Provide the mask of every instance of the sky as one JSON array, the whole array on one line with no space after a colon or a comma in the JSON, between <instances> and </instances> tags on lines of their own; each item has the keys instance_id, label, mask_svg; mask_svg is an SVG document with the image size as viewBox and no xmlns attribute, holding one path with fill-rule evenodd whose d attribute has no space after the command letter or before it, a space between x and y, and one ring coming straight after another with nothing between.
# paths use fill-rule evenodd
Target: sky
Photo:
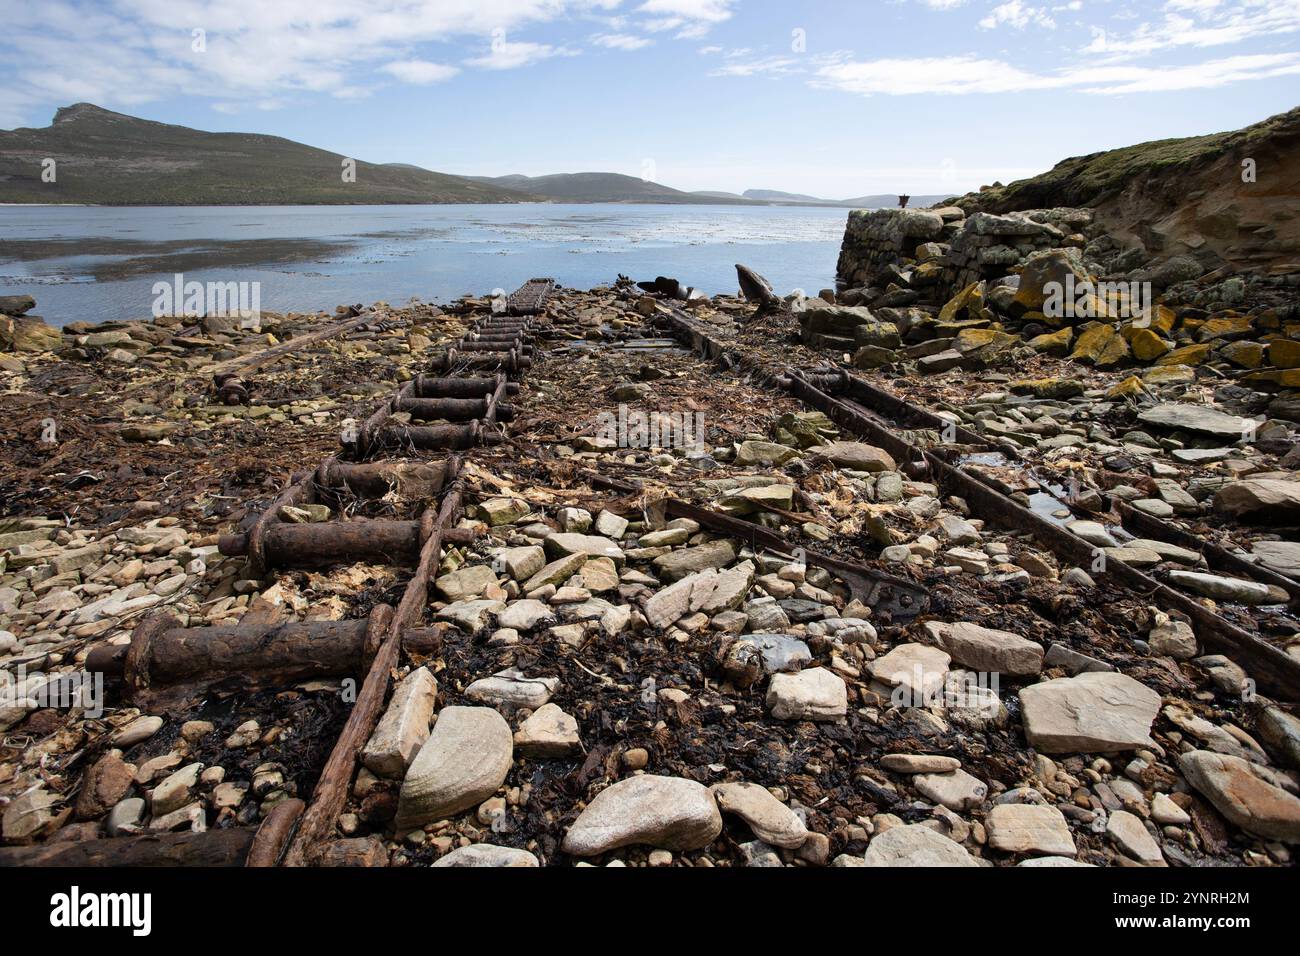
<instances>
[{"instance_id":1,"label":"sky","mask_svg":"<svg viewBox=\"0 0 1300 956\"><path fill-rule=\"evenodd\" d=\"M835 199L882 193L953 194L1042 172L1062 159L1148 140L1232 130L1300 105L1300 0L839 0L222 0L0 0L1 128L47 125L58 107L82 101L154 120L205 129L275 134L371 162L405 162L449 173L487 175L604 171L634 175L685 190L777 189Z\"/></svg>"}]
</instances>

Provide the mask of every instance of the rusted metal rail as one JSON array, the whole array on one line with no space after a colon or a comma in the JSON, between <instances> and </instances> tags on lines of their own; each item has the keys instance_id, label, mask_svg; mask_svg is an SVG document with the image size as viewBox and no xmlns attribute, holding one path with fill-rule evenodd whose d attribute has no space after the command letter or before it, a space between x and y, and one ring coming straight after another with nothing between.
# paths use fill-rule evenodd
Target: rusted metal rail
<instances>
[{"instance_id":1,"label":"rusted metal rail","mask_svg":"<svg viewBox=\"0 0 1300 956\"><path fill-rule=\"evenodd\" d=\"M258 829L117 838L67 846L41 846L0 853L0 865L80 863L107 865L311 865L324 853L350 789L359 754L378 722L401 653L421 658L439 653L444 626L423 626L430 589L444 545L472 541L473 533L454 527L463 510L463 484L458 478L460 459L448 452L491 442L512 412L501 400L519 390L510 377L529 365L528 318L489 316L376 411L338 457L325 458L314 470L298 473L243 532L221 536L219 550L246 558L248 575L263 578L270 567L299 567L355 561L377 561L414 567L396 609L380 603L365 620L280 622L276 612L249 613L235 626L184 627L168 614L155 614L139 622L128 645L97 648L88 657L86 668L119 678L126 698L142 706L161 709L213 690L252 691L365 671L360 691L308 803L293 798L277 805ZM407 500L428 502L417 520L357 519L299 523L290 509L325 503L333 509L383 499L395 491ZM534 280L515 294L521 311L531 314L543 308L554 281ZM371 453L395 446L442 453L438 459L370 461ZM393 415L416 412L462 423L419 426L392 422ZM462 374L466 368L490 371L489 377Z\"/></svg>"},{"instance_id":2,"label":"rusted metal rail","mask_svg":"<svg viewBox=\"0 0 1300 956\"><path fill-rule=\"evenodd\" d=\"M923 465L931 480L946 490L965 499L973 512L1012 530L1027 532L1061 559L1083 567L1091 567L1098 549L1063 527L1022 506L986 480L948 462L943 455L905 440L886 419L916 423L918 427L955 430L956 437L973 445L989 445L983 437L889 393L848 372L805 373L787 367L778 369L757 364L755 377L769 383L779 383L807 405L824 412L843 427L890 453L896 460ZM1207 606L1140 571L1112 555L1107 555L1102 576L1164 609L1179 611L1195 623L1198 639L1206 650L1225 654L1246 668L1262 689L1290 702L1300 701L1300 660L1220 616ZM677 307L661 305L664 324L702 355L733 366L740 363L735 350ZM880 416L867 411L868 403ZM836 395L822 389L835 388Z\"/></svg>"}]
</instances>

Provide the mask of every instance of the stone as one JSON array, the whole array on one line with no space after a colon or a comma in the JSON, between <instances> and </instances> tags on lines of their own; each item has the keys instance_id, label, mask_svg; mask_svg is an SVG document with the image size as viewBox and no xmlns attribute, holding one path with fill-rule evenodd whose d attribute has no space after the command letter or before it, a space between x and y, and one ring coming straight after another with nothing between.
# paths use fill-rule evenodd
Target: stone
<instances>
[{"instance_id":1,"label":"stone","mask_svg":"<svg viewBox=\"0 0 1300 956\"><path fill-rule=\"evenodd\" d=\"M161 782L153 791L150 797L150 808L152 816L157 817L167 814L182 807L190 801L192 792L197 787L200 773L203 768L203 764L194 762L173 773Z\"/></svg>"},{"instance_id":2,"label":"stone","mask_svg":"<svg viewBox=\"0 0 1300 956\"><path fill-rule=\"evenodd\" d=\"M556 759L580 752L581 742L577 720L553 703L546 703L521 723L514 735L514 747L523 756L539 759Z\"/></svg>"},{"instance_id":3,"label":"stone","mask_svg":"<svg viewBox=\"0 0 1300 956\"><path fill-rule=\"evenodd\" d=\"M777 466L798 457L800 452L788 446L764 441L748 440L736 444L734 462L737 466Z\"/></svg>"},{"instance_id":4,"label":"stone","mask_svg":"<svg viewBox=\"0 0 1300 956\"><path fill-rule=\"evenodd\" d=\"M1150 729L1160 707L1160 695L1133 679L1117 672L1096 671L1038 683L1020 690L1020 699L1025 733L1028 743L1042 753L1111 753L1151 746Z\"/></svg>"},{"instance_id":5,"label":"stone","mask_svg":"<svg viewBox=\"0 0 1300 956\"><path fill-rule=\"evenodd\" d=\"M527 581L543 569L546 564L545 552L541 546L532 545L503 549L496 554L495 561L498 567L506 572L512 579L522 582Z\"/></svg>"},{"instance_id":6,"label":"stone","mask_svg":"<svg viewBox=\"0 0 1300 956\"><path fill-rule=\"evenodd\" d=\"M810 453L830 461L838 467L865 472L897 472L897 463L885 450L865 443L849 441L836 441L811 448Z\"/></svg>"},{"instance_id":7,"label":"stone","mask_svg":"<svg viewBox=\"0 0 1300 956\"><path fill-rule=\"evenodd\" d=\"M775 719L826 721L842 720L847 712L847 690L844 680L830 670L818 667L790 674L779 673L772 676L766 695L766 703Z\"/></svg>"},{"instance_id":8,"label":"stone","mask_svg":"<svg viewBox=\"0 0 1300 956\"><path fill-rule=\"evenodd\" d=\"M594 558L585 562L580 571L582 586L590 592L598 594L615 590L619 586L620 580L618 571L613 562L607 558Z\"/></svg>"},{"instance_id":9,"label":"stone","mask_svg":"<svg viewBox=\"0 0 1300 956\"><path fill-rule=\"evenodd\" d=\"M744 819L758 839L773 846L795 849L803 845L809 834L802 819L764 787L755 783L733 782L717 784L710 788L723 812L734 814Z\"/></svg>"},{"instance_id":10,"label":"stone","mask_svg":"<svg viewBox=\"0 0 1300 956\"><path fill-rule=\"evenodd\" d=\"M743 603L754 581L754 568L748 561L740 566L719 572L713 579L712 591L698 602L692 601L692 609L711 616L736 609Z\"/></svg>"},{"instance_id":11,"label":"stone","mask_svg":"<svg viewBox=\"0 0 1300 956\"><path fill-rule=\"evenodd\" d=\"M555 614L551 607L541 601L530 599L522 599L512 603L497 615L498 627L512 629L518 632L526 632L536 628L548 627L556 622Z\"/></svg>"},{"instance_id":12,"label":"stone","mask_svg":"<svg viewBox=\"0 0 1300 956\"><path fill-rule=\"evenodd\" d=\"M1053 806L1006 803L994 806L984 820L989 846L993 849L1015 854L1034 853L1073 858L1077 852L1067 821L1059 809Z\"/></svg>"},{"instance_id":13,"label":"stone","mask_svg":"<svg viewBox=\"0 0 1300 956\"><path fill-rule=\"evenodd\" d=\"M412 671L398 684L384 713L361 754L362 764L378 776L400 779L428 737L430 723L437 696L437 682L427 667L421 667Z\"/></svg>"},{"instance_id":14,"label":"stone","mask_svg":"<svg viewBox=\"0 0 1300 956\"><path fill-rule=\"evenodd\" d=\"M643 844L658 848L679 851L699 849L712 843L722 831L722 819L716 800L707 788L692 780L654 775L638 775L617 782L601 791L579 815L567 832L562 845L563 851L575 856L593 856L625 846Z\"/></svg>"},{"instance_id":15,"label":"stone","mask_svg":"<svg viewBox=\"0 0 1300 956\"><path fill-rule=\"evenodd\" d=\"M806 643L795 635L775 633L757 633L740 636L728 646L722 662L723 669L730 677L746 686L757 679L759 675L798 671L812 660L812 655Z\"/></svg>"},{"instance_id":16,"label":"stone","mask_svg":"<svg viewBox=\"0 0 1300 956\"><path fill-rule=\"evenodd\" d=\"M707 569L717 569L725 567L734 562L736 555L734 546L729 540L721 539L693 547L675 550L654 560L653 564L663 579L672 582Z\"/></svg>"},{"instance_id":17,"label":"stone","mask_svg":"<svg viewBox=\"0 0 1300 956\"><path fill-rule=\"evenodd\" d=\"M1220 601L1250 605L1259 605L1285 603L1287 599L1286 592L1263 583L1199 572L1172 570L1168 572L1169 582L1176 586Z\"/></svg>"},{"instance_id":18,"label":"stone","mask_svg":"<svg viewBox=\"0 0 1300 956\"><path fill-rule=\"evenodd\" d=\"M435 620L449 622L468 634L475 635L488 628L492 615L497 615L506 609L506 604L501 601L481 599L455 602L436 612Z\"/></svg>"},{"instance_id":19,"label":"stone","mask_svg":"<svg viewBox=\"0 0 1300 956\"><path fill-rule=\"evenodd\" d=\"M397 832L405 832L478 805L495 793L505 780L513 760L513 737L509 725L495 709L488 707L450 706L441 711L432 731L409 768L400 791L396 821Z\"/></svg>"},{"instance_id":20,"label":"stone","mask_svg":"<svg viewBox=\"0 0 1300 956\"><path fill-rule=\"evenodd\" d=\"M880 765L890 771L903 774L942 774L951 772L960 768L961 762L956 758L939 755L909 754L889 754L881 757Z\"/></svg>"},{"instance_id":21,"label":"stone","mask_svg":"<svg viewBox=\"0 0 1300 956\"><path fill-rule=\"evenodd\" d=\"M520 499L506 498L494 498L483 502L479 507L487 523L493 527L512 523L530 513L531 509L527 502Z\"/></svg>"},{"instance_id":22,"label":"stone","mask_svg":"<svg viewBox=\"0 0 1300 956\"><path fill-rule=\"evenodd\" d=\"M1171 618L1161 612L1156 612L1155 624L1146 638L1153 655L1171 657L1177 660L1189 660L1197 655L1198 647L1195 635L1190 625L1185 622Z\"/></svg>"},{"instance_id":23,"label":"stone","mask_svg":"<svg viewBox=\"0 0 1300 956\"><path fill-rule=\"evenodd\" d=\"M1070 532L1096 547L1107 548L1118 547L1118 542L1100 522L1088 520L1075 520L1067 522L1066 527Z\"/></svg>"},{"instance_id":24,"label":"stone","mask_svg":"<svg viewBox=\"0 0 1300 956\"><path fill-rule=\"evenodd\" d=\"M871 663L868 668L876 680L895 689L896 707L929 706L929 702L941 697L951 658L948 654L938 648L916 643L900 644Z\"/></svg>"},{"instance_id":25,"label":"stone","mask_svg":"<svg viewBox=\"0 0 1300 956\"><path fill-rule=\"evenodd\" d=\"M864 858L864 865L871 867L975 867L979 865L964 847L926 826L914 824L892 827L872 838Z\"/></svg>"},{"instance_id":26,"label":"stone","mask_svg":"<svg viewBox=\"0 0 1300 956\"><path fill-rule=\"evenodd\" d=\"M638 547L645 548L668 546L675 546L684 544L691 535L684 529L678 528L648 532L638 536Z\"/></svg>"},{"instance_id":27,"label":"stone","mask_svg":"<svg viewBox=\"0 0 1300 956\"><path fill-rule=\"evenodd\" d=\"M139 831L145 814L146 806L144 799L136 797L122 800L115 805L109 812L105 822L105 831L110 837L114 837Z\"/></svg>"},{"instance_id":28,"label":"stone","mask_svg":"<svg viewBox=\"0 0 1300 956\"><path fill-rule=\"evenodd\" d=\"M564 532L579 533L585 533L592 527L592 514L584 509L569 507L558 509L556 519Z\"/></svg>"},{"instance_id":29,"label":"stone","mask_svg":"<svg viewBox=\"0 0 1300 956\"><path fill-rule=\"evenodd\" d=\"M1238 757L1198 750L1183 753L1179 760L1179 767L1191 786L1204 796L1226 819L1250 833L1260 837L1290 843L1300 843L1300 798L1268 782L1254 772L1251 763Z\"/></svg>"},{"instance_id":30,"label":"stone","mask_svg":"<svg viewBox=\"0 0 1300 956\"><path fill-rule=\"evenodd\" d=\"M1165 793L1156 793L1151 800L1151 816L1156 822L1163 825L1185 826L1191 822L1191 816Z\"/></svg>"},{"instance_id":31,"label":"stone","mask_svg":"<svg viewBox=\"0 0 1300 956\"><path fill-rule=\"evenodd\" d=\"M127 748L150 738L162 728L164 722L161 717L153 716L141 716L132 721L116 733L113 738L113 744L120 748Z\"/></svg>"},{"instance_id":32,"label":"stone","mask_svg":"<svg viewBox=\"0 0 1300 956\"><path fill-rule=\"evenodd\" d=\"M431 867L472 867L479 868L502 867L508 868L519 867L539 867L540 864L536 856L526 850L485 844L475 844L453 850L433 863Z\"/></svg>"},{"instance_id":33,"label":"stone","mask_svg":"<svg viewBox=\"0 0 1300 956\"><path fill-rule=\"evenodd\" d=\"M1286 541L1261 541L1254 541L1251 546L1252 553L1257 556L1262 564L1269 568L1292 577L1300 578L1300 542Z\"/></svg>"},{"instance_id":34,"label":"stone","mask_svg":"<svg viewBox=\"0 0 1300 956\"><path fill-rule=\"evenodd\" d=\"M35 316L22 317L0 316L0 351L11 350L15 352L40 352L58 350L62 345L63 335L61 330L48 325L41 319Z\"/></svg>"},{"instance_id":35,"label":"stone","mask_svg":"<svg viewBox=\"0 0 1300 956\"><path fill-rule=\"evenodd\" d=\"M492 675L472 682L465 690L465 695L471 699L494 705L503 705L509 708L525 707L531 709L536 709L547 703L559 686L559 679L555 677L529 678L515 668L508 668Z\"/></svg>"},{"instance_id":36,"label":"stone","mask_svg":"<svg viewBox=\"0 0 1300 956\"><path fill-rule=\"evenodd\" d=\"M1123 852L1147 865L1163 865L1164 861L1159 846L1147 831L1140 818L1124 809L1110 812L1106 830L1107 835Z\"/></svg>"},{"instance_id":37,"label":"stone","mask_svg":"<svg viewBox=\"0 0 1300 956\"><path fill-rule=\"evenodd\" d=\"M1034 868L1061 867L1083 867L1090 868L1094 865L1062 856L1043 856L1024 860L1015 865L1019 868L1025 867Z\"/></svg>"},{"instance_id":38,"label":"stone","mask_svg":"<svg viewBox=\"0 0 1300 956\"><path fill-rule=\"evenodd\" d=\"M1234 517L1283 522L1300 515L1300 481L1289 481L1277 479L1247 478L1227 482L1216 491L1214 498L1214 507L1217 512Z\"/></svg>"},{"instance_id":39,"label":"stone","mask_svg":"<svg viewBox=\"0 0 1300 956\"><path fill-rule=\"evenodd\" d=\"M496 575L492 568L486 565L472 565L441 576L435 580L435 587L447 602L459 602L479 597L485 590L497 584Z\"/></svg>"},{"instance_id":40,"label":"stone","mask_svg":"<svg viewBox=\"0 0 1300 956\"><path fill-rule=\"evenodd\" d=\"M617 540L623 537L629 524L628 520L610 511L602 510L595 518L595 529L596 533L610 539Z\"/></svg>"},{"instance_id":41,"label":"stone","mask_svg":"<svg viewBox=\"0 0 1300 956\"><path fill-rule=\"evenodd\" d=\"M57 796L39 787L35 787L9 800L0 817L0 832L7 843L18 843L39 835L54 824L57 816L55 809L60 801Z\"/></svg>"},{"instance_id":42,"label":"stone","mask_svg":"<svg viewBox=\"0 0 1300 956\"><path fill-rule=\"evenodd\" d=\"M912 784L922 796L955 812L960 812L974 808L984 801L987 796L988 788L986 784L960 769L951 772L923 774L913 777Z\"/></svg>"},{"instance_id":43,"label":"stone","mask_svg":"<svg viewBox=\"0 0 1300 956\"><path fill-rule=\"evenodd\" d=\"M1251 433L1256 424L1252 419L1229 415L1208 406L1183 403L1163 403L1144 409L1138 413L1138 420L1144 424L1214 436L1241 440Z\"/></svg>"},{"instance_id":44,"label":"stone","mask_svg":"<svg viewBox=\"0 0 1300 956\"><path fill-rule=\"evenodd\" d=\"M569 555L582 555L586 558L593 557L607 557L620 566L625 562L624 552L614 541L600 536L571 533L553 534L545 539L544 545L547 555L556 560Z\"/></svg>"},{"instance_id":45,"label":"stone","mask_svg":"<svg viewBox=\"0 0 1300 956\"><path fill-rule=\"evenodd\" d=\"M1011 632L983 627L972 623L960 621L941 633L939 644L956 663L980 672L1005 674L1021 676L1039 674L1045 652L1041 645Z\"/></svg>"},{"instance_id":46,"label":"stone","mask_svg":"<svg viewBox=\"0 0 1300 956\"><path fill-rule=\"evenodd\" d=\"M718 574L710 569L681 579L651 595L645 603L644 614L651 627L663 630L688 614L697 612L712 595L716 585Z\"/></svg>"},{"instance_id":47,"label":"stone","mask_svg":"<svg viewBox=\"0 0 1300 956\"><path fill-rule=\"evenodd\" d=\"M547 564L526 581L522 586L522 590L526 595L546 586L559 586L581 570L590 556L584 553L574 553L560 558Z\"/></svg>"},{"instance_id":48,"label":"stone","mask_svg":"<svg viewBox=\"0 0 1300 956\"><path fill-rule=\"evenodd\" d=\"M102 816L129 794L134 781L136 767L124 762L118 752L110 751L98 760L82 778L82 787L75 805L75 815L80 820L94 820Z\"/></svg>"}]
</instances>

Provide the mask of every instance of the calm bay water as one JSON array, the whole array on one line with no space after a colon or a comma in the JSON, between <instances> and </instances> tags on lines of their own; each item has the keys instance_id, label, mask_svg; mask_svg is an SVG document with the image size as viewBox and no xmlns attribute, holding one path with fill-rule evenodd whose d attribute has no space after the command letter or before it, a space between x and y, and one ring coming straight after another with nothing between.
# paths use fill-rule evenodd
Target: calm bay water
<instances>
[{"instance_id":1,"label":"calm bay water","mask_svg":"<svg viewBox=\"0 0 1300 956\"><path fill-rule=\"evenodd\" d=\"M37 301L36 312L52 323L148 318L155 297L152 286L182 272L186 281L259 282L262 310L332 311L340 303L447 301L465 293L484 294L497 287L512 289L533 276L553 276L563 285L582 288L613 282L620 272L640 281L668 274L709 294L737 291L734 263L741 262L766 275L780 293L799 287L811 293L831 285L847 210L821 208L594 204L590 205L501 205L208 207L128 207L0 206L0 294L31 294Z\"/></svg>"}]
</instances>

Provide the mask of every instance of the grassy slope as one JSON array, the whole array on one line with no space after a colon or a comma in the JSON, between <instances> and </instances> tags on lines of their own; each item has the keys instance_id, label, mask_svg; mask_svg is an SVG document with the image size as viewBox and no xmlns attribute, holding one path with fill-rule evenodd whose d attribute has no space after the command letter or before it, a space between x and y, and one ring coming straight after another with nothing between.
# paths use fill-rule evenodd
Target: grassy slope
<instances>
[{"instance_id":1,"label":"grassy slope","mask_svg":"<svg viewBox=\"0 0 1300 956\"><path fill-rule=\"evenodd\" d=\"M32 202L122 204L251 204L511 202L530 197L489 184L400 164L384 165L356 162L356 182L343 183L341 155L272 136L236 133L212 133L130 117L85 104L60 109L50 127L0 131L0 202ZM57 182L41 182L41 161L48 156L57 161Z\"/></svg>"},{"instance_id":2,"label":"grassy slope","mask_svg":"<svg viewBox=\"0 0 1300 956\"><path fill-rule=\"evenodd\" d=\"M1154 141L1123 148L1065 160L1044 174L962 197L958 203L969 210L1000 212L1056 206L1097 206L1141 178L1197 171L1231 151L1246 157L1252 147L1281 133L1294 130L1300 122L1300 107L1237 131L1202 136Z\"/></svg>"}]
</instances>

